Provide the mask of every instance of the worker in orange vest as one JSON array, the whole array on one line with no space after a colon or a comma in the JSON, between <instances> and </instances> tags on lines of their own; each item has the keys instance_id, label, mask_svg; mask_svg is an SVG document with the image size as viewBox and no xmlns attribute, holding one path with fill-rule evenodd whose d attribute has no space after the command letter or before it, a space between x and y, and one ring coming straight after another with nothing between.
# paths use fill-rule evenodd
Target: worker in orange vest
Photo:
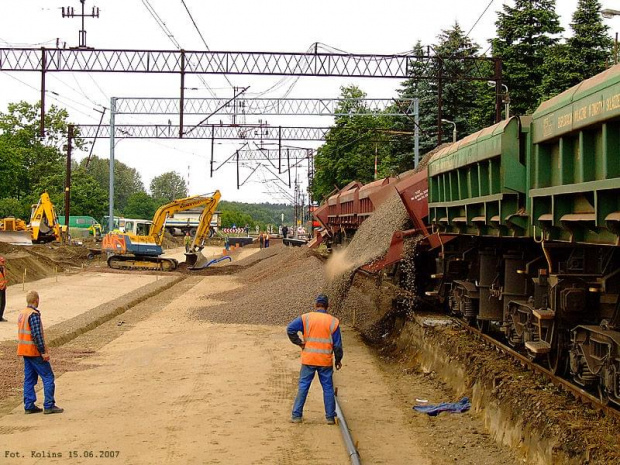
<instances>
[{"instance_id":1,"label":"worker in orange vest","mask_svg":"<svg viewBox=\"0 0 620 465\"><path fill-rule=\"evenodd\" d=\"M298 345L302 348L301 363L298 392L293 406L291 422L296 423L302 423L303 409L310 386L317 372L322 386L327 424L335 424L336 413L333 380L333 370L334 356L336 370L340 370L343 352L339 321L336 317L326 314L329 304L327 295L321 294L316 298L315 311L306 313L292 321L287 328L287 334L292 343ZM298 336L299 331L303 334L303 340Z\"/></svg>"},{"instance_id":2,"label":"worker in orange vest","mask_svg":"<svg viewBox=\"0 0 620 465\"><path fill-rule=\"evenodd\" d=\"M6 289L8 284L8 280L6 272L5 263L5 258L2 256L0 256L0 322L6 322L7 320L3 318L4 311L6 306Z\"/></svg>"},{"instance_id":3,"label":"worker in orange vest","mask_svg":"<svg viewBox=\"0 0 620 465\"><path fill-rule=\"evenodd\" d=\"M18 338L17 355L22 356L24 360L24 406L26 414L39 413L50 414L63 413L63 409L56 406L54 397L55 391L55 378L49 361L50 357L45 344L43 328L38 307L40 299L37 291L29 291L26 297L28 306L19 313L18 320ZM42 380L44 389L44 406L43 410L35 404L36 400L35 386L39 376Z\"/></svg>"}]
</instances>

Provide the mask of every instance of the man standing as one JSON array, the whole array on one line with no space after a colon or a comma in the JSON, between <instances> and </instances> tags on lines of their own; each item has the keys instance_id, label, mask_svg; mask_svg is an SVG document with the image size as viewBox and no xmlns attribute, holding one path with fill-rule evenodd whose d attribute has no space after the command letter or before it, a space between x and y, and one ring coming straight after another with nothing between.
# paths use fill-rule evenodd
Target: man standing
<instances>
[{"instance_id":1,"label":"man standing","mask_svg":"<svg viewBox=\"0 0 620 465\"><path fill-rule=\"evenodd\" d=\"M184 238L185 252L188 253L190 252L191 242L192 244L192 239L189 232L186 232L186 234Z\"/></svg>"},{"instance_id":2,"label":"man standing","mask_svg":"<svg viewBox=\"0 0 620 465\"><path fill-rule=\"evenodd\" d=\"M54 397L55 389L54 374L51 367L49 354L45 345L44 334L39 309L39 294L35 291L29 291L26 298L28 307L21 311L18 317L18 342L17 355L22 356L24 360L24 406L26 414L37 413L42 411L46 414L63 413L63 409L56 406ZM35 386L39 376L42 380L44 389L44 410L35 405L36 399Z\"/></svg>"},{"instance_id":3,"label":"man standing","mask_svg":"<svg viewBox=\"0 0 620 465\"><path fill-rule=\"evenodd\" d=\"M333 380L333 354L335 358L335 366L338 371L342 366L341 362L343 355L342 342L338 319L328 314L328 296L321 294L316 298L315 311L306 313L292 321L287 328L287 334L292 343L298 345L302 348L301 363L298 392L293 406L291 422L296 423L302 423L303 409L310 386L317 371L322 386L327 424L334 425L336 416ZM298 331L303 333L303 341L299 338Z\"/></svg>"},{"instance_id":4,"label":"man standing","mask_svg":"<svg viewBox=\"0 0 620 465\"><path fill-rule=\"evenodd\" d=\"M8 284L8 280L6 271L5 266L5 258L2 256L0 256L0 322L6 322L7 320L3 318L3 314L6 306L6 289Z\"/></svg>"}]
</instances>

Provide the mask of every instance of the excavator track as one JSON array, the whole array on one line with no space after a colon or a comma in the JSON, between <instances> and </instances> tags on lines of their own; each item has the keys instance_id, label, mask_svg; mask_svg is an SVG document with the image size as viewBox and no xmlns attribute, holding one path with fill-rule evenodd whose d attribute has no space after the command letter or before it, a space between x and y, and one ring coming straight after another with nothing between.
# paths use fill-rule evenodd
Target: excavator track
<instances>
[{"instance_id":1,"label":"excavator track","mask_svg":"<svg viewBox=\"0 0 620 465\"><path fill-rule=\"evenodd\" d=\"M141 257L118 255L113 255L108 258L107 263L110 268L121 270L134 270L157 271L174 271L178 266L178 261L174 259L154 257Z\"/></svg>"}]
</instances>

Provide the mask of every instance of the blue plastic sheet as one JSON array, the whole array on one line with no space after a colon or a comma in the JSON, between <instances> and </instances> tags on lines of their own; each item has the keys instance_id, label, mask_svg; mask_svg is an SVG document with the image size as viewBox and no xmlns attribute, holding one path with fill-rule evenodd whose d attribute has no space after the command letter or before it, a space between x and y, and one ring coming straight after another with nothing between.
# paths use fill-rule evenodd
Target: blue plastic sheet
<instances>
[{"instance_id":1,"label":"blue plastic sheet","mask_svg":"<svg viewBox=\"0 0 620 465\"><path fill-rule=\"evenodd\" d=\"M468 411L472 407L468 397L463 397L460 401L453 403L447 403L447 402L434 405L417 405L412 408L419 412L428 414L430 416L437 416L440 412L461 413Z\"/></svg>"}]
</instances>

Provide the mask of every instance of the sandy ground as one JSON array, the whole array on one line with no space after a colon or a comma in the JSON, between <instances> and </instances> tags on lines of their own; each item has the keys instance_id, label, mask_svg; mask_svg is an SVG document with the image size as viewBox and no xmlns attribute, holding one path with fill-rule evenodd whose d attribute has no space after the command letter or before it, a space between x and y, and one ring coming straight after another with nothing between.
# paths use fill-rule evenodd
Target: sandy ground
<instances>
[{"instance_id":1,"label":"sandy ground","mask_svg":"<svg viewBox=\"0 0 620 465\"><path fill-rule=\"evenodd\" d=\"M40 295L41 301L40 305L44 325L48 328L98 306L104 304L133 291L160 278L152 275L131 274L127 279L120 279L116 276L107 273L85 272L71 275L60 274L56 277L44 279L29 283L9 286L7 290L7 305L4 315L8 322L0 324L0 341L15 340L17 315L26 305L26 295L29 290L36 290Z\"/></svg>"},{"instance_id":2,"label":"sandy ground","mask_svg":"<svg viewBox=\"0 0 620 465\"><path fill-rule=\"evenodd\" d=\"M299 354L281 327L198 323L189 320L189 307L204 303L207 295L232 289L237 285L232 277L205 277L183 295L100 350L81 371L68 372L57 379L57 403L67 410L62 416L24 415L21 405L0 419L0 455L3 463L122 463L323 464L348 464L348 458L337 427L325 425L321 391L318 384L311 389L303 425L288 423L299 367ZM335 375L343 410L348 414L367 463L403 463L397 457L408 457L406 463L427 463L408 429L401 409L391 401L383 376L366 348L345 330L344 336L348 357L343 370ZM31 455L44 453L44 460ZM399 444L397 456L392 444ZM78 457L69 457L76 450Z\"/></svg>"}]
</instances>

